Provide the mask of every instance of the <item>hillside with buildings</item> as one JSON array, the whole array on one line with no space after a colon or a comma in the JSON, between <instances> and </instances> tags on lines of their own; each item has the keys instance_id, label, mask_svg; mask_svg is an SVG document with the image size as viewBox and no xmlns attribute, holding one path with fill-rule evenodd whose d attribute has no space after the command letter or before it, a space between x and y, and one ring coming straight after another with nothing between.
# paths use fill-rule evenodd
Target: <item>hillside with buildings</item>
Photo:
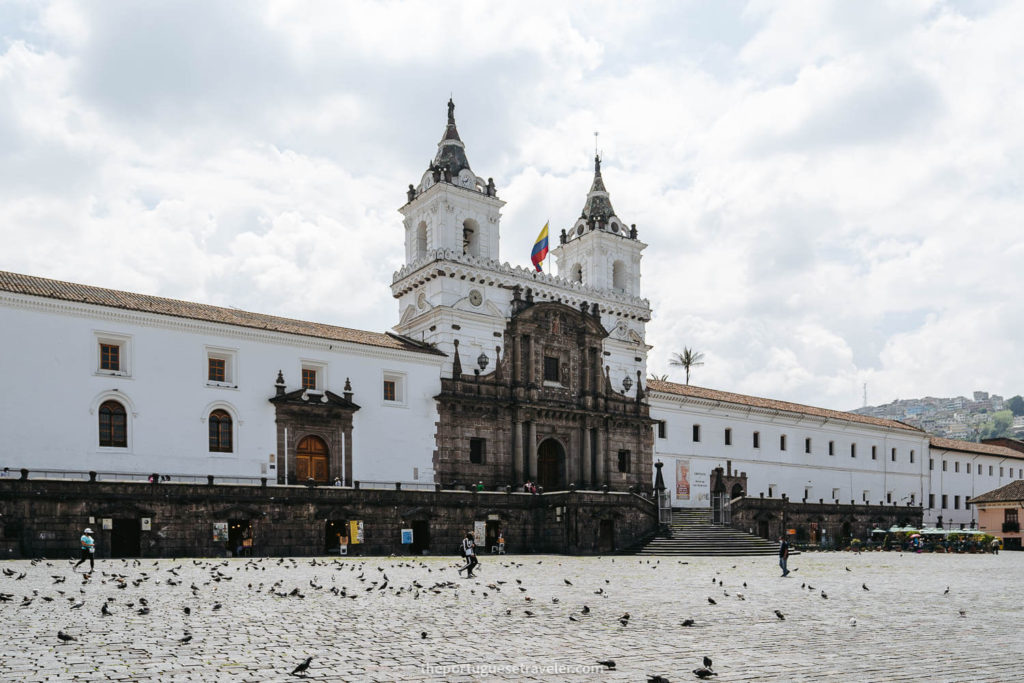
<instances>
[{"instance_id":1,"label":"hillside with buildings","mask_svg":"<svg viewBox=\"0 0 1024 683\"><path fill-rule=\"evenodd\" d=\"M890 403L877 406L868 406L850 411L858 414L901 421L924 430L930 434L947 438L971 441L977 441L988 438L1008 437L1019 438L1024 437L1024 399L1019 394L1007 400L1001 396L981 391L975 391L971 398L960 396L949 398L928 397L913 399L897 399Z\"/></svg>"}]
</instances>

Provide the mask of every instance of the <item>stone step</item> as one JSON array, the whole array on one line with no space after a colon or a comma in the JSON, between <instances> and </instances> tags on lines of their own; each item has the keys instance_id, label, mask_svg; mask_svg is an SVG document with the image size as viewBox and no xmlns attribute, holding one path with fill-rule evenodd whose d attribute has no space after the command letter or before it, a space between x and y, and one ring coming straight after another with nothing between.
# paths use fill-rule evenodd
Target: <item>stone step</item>
<instances>
[{"instance_id":1,"label":"stone step","mask_svg":"<svg viewBox=\"0 0 1024 683\"><path fill-rule=\"evenodd\" d=\"M711 524L711 509L693 509L673 510L672 517L668 525L670 536L653 538L632 553L644 556L767 556L776 555L778 551L778 544L728 526Z\"/></svg>"}]
</instances>

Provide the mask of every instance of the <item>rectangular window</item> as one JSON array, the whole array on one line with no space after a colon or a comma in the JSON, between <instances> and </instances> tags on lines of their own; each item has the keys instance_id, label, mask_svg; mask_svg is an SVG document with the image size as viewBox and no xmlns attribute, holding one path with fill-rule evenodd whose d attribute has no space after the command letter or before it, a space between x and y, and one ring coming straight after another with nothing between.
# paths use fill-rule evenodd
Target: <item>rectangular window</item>
<instances>
[{"instance_id":1,"label":"rectangular window","mask_svg":"<svg viewBox=\"0 0 1024 683\"><path fill-rule=\"evenodd\" d=\"M838 500L840 493L840 489L838 488L833 488L832 491L832 499L834 500Z\"/></svg>"},{"instance_id":2,"label":"rectangular window","mask_svg":"<svg viewBox=\"0 0 1024 683\"><path fill-rule=\"evenodd\" d=\"M726 428L724 431L724 445L732 445L732 432L731 428Z\"/></svg>"},{"instance_id":3,"label":"rectangular window","mask_svg":"<svg viewBox=\"0 0 1024 683\"><path fill-rule=\"evenodd\" d=\"M1018 510L1015 508L1008 508L1004 510L1004 522L1009 523L1018 523L1019 520L1018 515Z\"/></svg>"},{"instance_id":4,"label":"rectangular window","mask_svg":"<svg viewBox=\"0 0 1024 683\"><path fill-rule=\"evenodd\" d=\"M959 461L954 461L954 472L955 472L959 473L960 469L960 465Z\"/></svg>"},{"instance_id":5,"label":"rectangular window","mask_svg":"<svg viewBox=\"0 0 1024 683\"><path fill-rule=\"evenodd\" d=\"M768 497L770 498L774 497L775 494L777 490L778 486L777 484L769 484L768 491Z\"/></svg>"},{"instance_id":6,"label":"rectangular window","mask_svg":"<svg viewBox=\"0 0 1024 683\"><path fill-rule=\"evenodd\" d=\"M302 368L302 388L306 390L317 390L317 370L309 368Z\"/></svg>"},{"instance_id":7,"label":"rectangular window","mask_svg":"<svg viewBox=\"0 0 1024 683\"><path fill-rule=\"evenodd\" d=\"M701 438L700 437L700 425L692 425L692 442L700 442Z\"/></svg>"},{"instance_id":8,"label":"rectangular window","mask_svg":"<svg viewBox=\"0 0 1024 683\"><path fill-rule=\"evenodd\" d=\"M805 453L810 454L812 451L812 442L811 438L805 438Z\"/></svg>"},{"instance_id":9,"label":"rectangular window","mask_svg":"<svg viewBox=\"0 0 1024 683\"><path fill-rule=\"evenodd\" d=\"M1014 476L1014 472L1013 468L1009 468L1009 478L1013 478Z\"/></svg>"},{"instance_id":10,"label":"rectangular window","mask_svg":"<svg viewBox=\"0 0 1024 683\"><path fill-rule=\"evenodd\" d=\"M909 462L914 464L915 460L915 454L914 450L910 450L909 455Z\"/></svg>"},{"instance_id":11,"label":"rectangular window","mask_svg":"<svg viewBox=\"0 0 1024 683\"><path fill-rule=\"evenodd\" d=\"M207 385L214 385L233 387L235 376L235 357L238 350L206 346L206 358L205 377Z\"/></svg>"},{"instance_id":12,"label":"rectangular window","mask_svg":"<svg viewBox=\"0 0 1024 683\"><path fill-rule=\"evenodd\" d=\"M943 472L947 471L947 461L943 460L942 463L942 470Z\"/></svg>"},{"instance_id":13,"label":"rectangular window","mask_svg":"<svg viewBox=\"0 0 1024 683\"><path fill-rule=\"evenodd\" d=\"M948 507L948 495L946 494L942 494L941 507L943 509L947 509Z\"/></svg>"},{"instance_id":14,"label":"rectangular window","mask_svg":"<svg viewBox=\"0 0 1024 683\"><path fill-rule=\"evenodd\" d=\"M559 365L559 358L556 357L544 356L544 381L555 382L560 382Z\"/></svg>"},{"instance_id":15,"label":"rectangular window","mask_svg":"<svg viewBox=\"0 0 1024 683\"><path fill-rule=\"evenodd\" d=\"M928 508L932 510L935 506L935 494L930 493L929 495L928 493Z\"/></svg>"},{"instance_id":16,"label":"rectangular window","mask_svg":"<svg viewBox=\"0 0 1024 683\"><path fill-rule=\"evenodd\" d=\"M618 471L621 473L629 473L631 470L631 450L618 450Z\"/></svg>"},{"instance_id":17,"label":"rectangular window","mask_svg":"<svg viewBox=\"0 0 1024 683\"><path fill-rule=\"evenodd\" d=\"M131 376L131 367L132 337L117 333L95 331L95 358L94 373L106 376L119 376L126 377Z\"/></svg>"},{"instance_id":18,"label":"rectangular window","mask_svg":"<svg viewBox=\"0 0 1024 683\"><path fill-rule=\"evenodd\" d=\"M958 510L959 508L960 510L960 496L955 494L954 499L954 509Z\"/></svg>"},{"instance_id":19,"label":"rectangular window","mask_svg":"<svg viewBox=\"0 0 1024 683\"><path fill-rule=\"evenodd\" d=\"M910 504L913 505L916 503L915 497L916 499L916 497L914 493L911 493L910 496Z\"/></svg>"},{"instance_id":20,"label":"rectangular window","mask_svg":"<svg viewBox=\"0 0 1024 683\"><path fill-rule=\"evenodd\" d=\"M470 462L474 464L482 464L485 462L486 448L486 440L482 438L470 438Z\"/></svg>"},{"instance_id":21,"label":"rectangular window","mask_svg":"<svg viewBox=\"0 0 1024 683\"><path fill-rule=\"evenodd\" d=\"M754 449L760 448L760 437L759 432L754 431L752 437L752 445Z\"/></svg>"},{"instance_id":22,"label":"rectangular window","mask_svg":"<svg viewBox=\"0 0 1024 683\"><path fill-rule=\"evenodd\" d=\"M896 452L897 452L896 448L891 448L890 458L892 462L896 462Z\"/></svg>"},{"instance_id":23,"label":"rectangular window","mask_svg":"<svg viewBox=\"0 0 1024 683\"><path fill-rule=\"evenodd\" d=\"M835 455L835 442L833 441L829 441L828 446L828 455L833 456Z\"/></svg>"},{"instance_id":24,"label":"rectangular window","mask_svg":"<svg viewBox=\"0 0 1024 683\"><path fill-rule=\"evenodd\" d=\"M226 360L221 358L208 357L208 381L221 383L226 382Z\"/></svg>"},{"instance_id":25,"label":"rectangular window","mask_svg":"<svg viewBox=\"0 0 1024 683\"><path fill-rule=\"evenodd\" d=\"M966 466L966 472L967 474L971 474L972 472L972 467L971 463L967 463Z\"/></svg>"},{"instance_id":26,"label":"rectangular window","mask_svg":"<svg viewBox=\"0 0 1024 683\"><path fill-rule=\"evenodd\" d=\"M988 474L989 476L993 476L993 466L991 465L989 465L988 470Z\"/></svg>"},{"instance_id":27,"label":"rectangular window","mask_svg":"<svg viewBox=\"0 0 1024 683\"><path fill-rule=\"evenodd\" d=\"M786 451L787 446L786 441L786 435L781 435L780 438L780 451Z\"/></svg>"},{"instance_id":28,"label":"rectangular window","mask_svg":"<svg viewBox=\"0 0 1024 683\"><path fill-rule=\"evenodd\" d=\"M934 470L934 459L929 458L929 470Z\"/></svg>"},{"instance_id":29,"label":"rectangular window","mask_svg":"<svg viewBox=\"0 0 1024 683\"><path fill-rule=\"evenodd\" d=\"M810 500L812 493L812 487L808 486L804 486L804 497L803 499L806 503L806 501Z\"/></svg>"},{"instance_id":30,"label":"rectangular window","mask_svg":"<svg viewBox=\"0 0 1024 683\"><path fill-rule=\"evenodd\" d=\"M851 458L856 458L856 444L851 444L850 449L850 454Z\"/></svg>"},{"instance_id":31,"label":"rectangular window","mask_svg":"<svg viewBox=\"0 0 1024 683\"><path fill-rule=\"evenodd\" d=\"M382 380L381 384L382 390L381 398L384 405L395 407L404 407L406 404L406 393L405 389L406 381L406 374L389 371L382 372Z\"/></svg>"},{"instance_id":32,"label":"rectangular window","mask_svg":"<svg viewBox=\"0 0 1024 683\"><path fill-rule=\"evenodd\" d=\"M657 432L658 438L664 439L667 438L667 425L666 421L659 421L657 424Z\"/></svg>"},{"instance_id":33,"label":"rectangular window","mask_svg":"<svg viewBox=\"0 0 1024 683\"><path fill-rule=\"evenodd\" d=\"M110 371L120 371L120 346L115 344L100 343L100 369Z\"/></svg>"},{"instance_id":34,"label":"rectangular window","mask_svg":"<svg viewBox=\"0 0 1024 683\"><path fill-rule=\"evenodd\" d=\"M864 490L862 494L862 502L867 503L869 502L870 498L870 490Z\"/></svg>"},{"instance_id":35,"label":"rectangular window","mask_svg":"<svg viewBox=\"0 0 1024 683\"><path fill-rule=\"evenodd\" d=\"M891 491L887 491L886 496L886 500L887 504L892 502L892 493Z\"/></svg>"}]
</instances>

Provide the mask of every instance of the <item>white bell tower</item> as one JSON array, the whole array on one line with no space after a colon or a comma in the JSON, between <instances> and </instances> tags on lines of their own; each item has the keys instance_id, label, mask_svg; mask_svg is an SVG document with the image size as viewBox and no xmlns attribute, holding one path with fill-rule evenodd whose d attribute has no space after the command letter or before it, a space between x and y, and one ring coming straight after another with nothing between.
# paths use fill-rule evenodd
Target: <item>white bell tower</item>
<instances>
[{"instance_id":1,"label":"white bell tower","mask_svg":"<svg viewBox=\"0 0 1024 683\"><path fill-rule=\"evenodd\" d=\"M425 258L429 252L440 249L452 251L456 254L495 260L499 260L499 230L500 210L504 203L496 197L495 187L492 179L485 180L472 172L455 123L453 101L449 99L447 125L435 157L422 177L418 187L410 184L407 194L408 203L399 209L404 217L406 256L406 264L410 265Z\"/></svg>"},{"instance_id":2,"label":"white bell tower","mask_svg":"<svg viewBox=\"0 0 1024 683\"><path fill-rule=\"evenodd\" d=\"M600 290L640 297L641 252L647 245L638 240L635 225L628 227L616 216L601 174L601 158L595 154L595 173L593 183L580 216L568 232L563 230L559 244L552 252L556 260L560 277Z\"/></svg>"}]
</instances>

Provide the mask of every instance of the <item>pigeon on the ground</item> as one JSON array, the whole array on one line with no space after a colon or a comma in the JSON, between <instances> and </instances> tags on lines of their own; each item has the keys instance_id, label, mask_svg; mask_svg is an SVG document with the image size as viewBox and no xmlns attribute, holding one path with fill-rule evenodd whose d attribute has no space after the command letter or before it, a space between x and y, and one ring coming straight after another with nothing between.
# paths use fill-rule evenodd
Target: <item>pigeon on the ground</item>
<instances>
[{"instance_id":1,"label":"pigeon on the ground","mask_svg":"<svg viewBox=\"0 0 1024 683\"><path fill-rule=\"evenodd\" d=\"M303 662L296 666L294 670L292 670L291 675L297 675L306 671L307 671L310 665L313 658L311 656L306 658Z\"/></svg>"},{"instance_id":2,"label":"pigeon on the ground","mask_svg":"<svg viewBox=\"0 0 1024 683\"><path fill-rule=\"evenodd\" d=\"M713 662L711 658L707 656L703 656L703 665L709 669L713 667Z\"/></svg>"},{"instance_id":3,"label":"pigeon on the ground","mask_svg":"<svg viewBox=\"0 0 1024 683\"><path fill-rule=\"evenodd\" d=\"M709 597L707 599L708 603L712 605L716 605L717 604L715 600L713 598Z\"/></svg>"},{"instance_id":4,"label":"pigeon on the ground","mask_svg":"<svg viewBox=\"0 0 1024 683\"><path fill-rule=\"evenodd\" d=\"M186 644L192 640L193 636L191 633L186 632L184 636L178 640L178 644Z\"/></svg>"},{"instance_id":5,"label":"pigeon on the ground","mask_svg":"<svg viewBox=\"0 0 1024 683\"><path fill-rule=\"evenodd\" d=\"M63 642L77 641L77 638L68 634L67 634L62 631L58 631L57 638Z\"/></svg>"},{"instance_id":6,"label":"pigeon on the ground","mask_svg":"<svg viewBox=\"0 0 1024 683\"><path fill-rule=\"evenodd\" d=\"M711 676L717 676L718 674L712 671L706 667L702 667L697 669L693 670L693 672L697 677L701 679L705 679Z\"/></svg>"},{"instance_id":7,"label":"pigeon on the ground","mask_svg":"<svg viewBox=\"0 0 1024 683\"><path fill-rule=\"evenodd\" d=\"M684 627L690 627L694 626L695 622L692 618L687 618L680 624Z\"/></svg>"},{"instance_id":8,"label":"pigeon on the ground","mask_svg":"<svg viewBox=\"0 0 1024 683\"><path fill-rule=\"evenodd\" d=\"M616 667L616 662L613 660L598 660L597 663L602 665L606 667L606 669L610 670L614 670Z\"/></svg>"},{"instance_id":9,"label":"pigeon on the ground","mask_svg":"<svg viewBox=\"0 0 1024 683\"><path fill-rule=\"evenodd\" d=\"M781 620L785 620L785 616L784 615L780 610L776 609L774 612L778 619Z\"/></svg>"}]
</instances>

